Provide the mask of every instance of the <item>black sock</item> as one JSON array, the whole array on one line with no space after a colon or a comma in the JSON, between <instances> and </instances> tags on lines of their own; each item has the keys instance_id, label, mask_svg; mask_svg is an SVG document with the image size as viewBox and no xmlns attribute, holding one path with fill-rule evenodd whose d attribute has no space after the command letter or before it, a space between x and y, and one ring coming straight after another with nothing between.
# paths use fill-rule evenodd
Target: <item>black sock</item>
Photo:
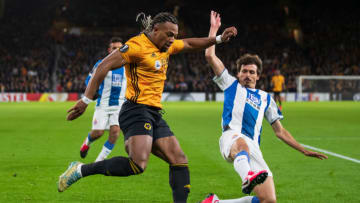
<instances>
[{"instance_id":1,"label":"black sock","mask_svg":"<svg viewBox=\"0 0 360 203\"><path fill-rule=\"evenodd\" d=\"M93 163L87 164L82 165L81 169L82 177L86 177L87 176L97 174L102 174L108 176L127 176L140 174L144 170L129 158L125 157L118 156L120 157L114 157L110 159L97 162Z\"/></svg>"},{"instance_id":2,"label":"black sock","mask_svg":"<svg viewBox=\"0 0 360 203\"><path fill-rule=\"evenodd\" d=\"M190 177L189 173L188 164L175 164L177 165L172 165L170 166L169 177L169 182L172 189L172 191L174 203L186 203L187 201L188 194L190 191Z\"/></svg>"}]
</instances>

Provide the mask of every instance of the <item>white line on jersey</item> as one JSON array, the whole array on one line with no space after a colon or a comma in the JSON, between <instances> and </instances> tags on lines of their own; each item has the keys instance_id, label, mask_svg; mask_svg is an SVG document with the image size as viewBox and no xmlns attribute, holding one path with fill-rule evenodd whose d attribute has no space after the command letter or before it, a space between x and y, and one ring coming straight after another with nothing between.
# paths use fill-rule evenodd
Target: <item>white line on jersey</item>
<instances>
[{"instance_id":1,"label":"white line on jersey","mask_svg":"<svg viewBox=\"0 0 360 203\"><path fill-rule=\"evenodd\" d=\"M355 159L350 157L345 156L332 152L322 149L321 149L307 145L299 143L303 146L303 147L311 149L317 151L330 155L340 158L351 161L357 163L359 163L360 165L360 160Z\"/></svg>"}]
</instances>

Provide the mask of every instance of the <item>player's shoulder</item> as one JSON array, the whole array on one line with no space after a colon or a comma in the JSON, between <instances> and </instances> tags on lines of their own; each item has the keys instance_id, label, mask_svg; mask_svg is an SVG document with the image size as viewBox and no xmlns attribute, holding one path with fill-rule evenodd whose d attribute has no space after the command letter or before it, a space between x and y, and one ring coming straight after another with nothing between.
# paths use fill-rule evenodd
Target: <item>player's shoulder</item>
<instances>
[{"instance_id":1,"label":"player's shoulder","mask_svg":"<svg viewBox=\"0 0 360 203\"><path fill-rule=\"evenodd\" d=\"M137 35L129 39L125 44L130 45L128 46L139 48L143 46L145 41L146 41L145 36L144 34L141 34Z\"/></svg>"},{"instance_id":2,"label":"player's shoulder","mask_svg":"<svg viewBox=\"0 0 360 203\"><path fill-rule=\"evenodd\" d=\"M260 89L256 89L258 90L258 94L268 97L266 96L270 95L268 92Z\"/></svg>"},{"instance_id":3,"label":"player's shoulder","mask_svg":"<svg viewBox=\"0 0 360 203\"><path fill-rule=\"evenodd\" d=\"M95 64L90 72L91 73L95 72L94 71L102 61L102 59L99 59Z\"/></svg>"},{"instance_id":4,"label":"player's shoulder","mask_svg":"<svg viewBox=\"0 0 360 203\"><path fill-rule=\"evenodd\" d=\"M99 59L95 64L95 66L98 66L102 61L102 59Z\"/></svg>"}]
</instances>

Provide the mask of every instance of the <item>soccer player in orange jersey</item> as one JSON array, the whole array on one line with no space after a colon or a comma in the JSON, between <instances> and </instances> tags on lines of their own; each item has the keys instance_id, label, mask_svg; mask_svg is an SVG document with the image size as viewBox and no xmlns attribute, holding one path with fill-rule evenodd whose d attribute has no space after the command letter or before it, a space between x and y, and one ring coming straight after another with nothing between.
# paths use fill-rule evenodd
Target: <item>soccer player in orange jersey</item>
<instances>
[{"instance_id":1,"label":"soccer player in orange jersey","mask_svg":"<svg viewBox=\"0 0 360 203\"><path fill-rule=\"evenodd\" d=\"M275 72L274 76L272 76L271 82L272 88L274 95L275 102L277 102L279 106L279 109L282 110L282 106L280 93L285 90L285 79L283 75L281 75L280 71L278 68Z\"/></svg>"},{"instance_id":2,"label":"soccer player in orange jersey","mask_svg":"<svg viewBox=\"0 0 360 203\"><path fill-rule=\"evenodd\" d=\"M152 20L149 15L142 20L145 30L139 35L132 38L126 42L124 46L108 55L99 65L82 98L68 112L67 120L73 120L80 116L85 110L108 71L118 67L125 66L127 82L126 101L120 110L119 122L125 137L125 147L130 157L117 156L107 160L89 164L83 164L79 162L72 162L69 168L59 177L58 190L62 192L79 179L90 175L99 174L110 176L129 176L143 173L147 165L150 153L152 153L165 161L169 164L169 179L174 203L186 202L190 188L190 178L187 158L182 150L178 141L161 114L162 105L160 103L170 55L188 51L200 51L217 43L226 42L236 35L237 31L235 27L226 28L222 34L215 37L176 39L178 34L178 21L174 15L164 12L156 15Z\"/></svg>"}]
</instances>

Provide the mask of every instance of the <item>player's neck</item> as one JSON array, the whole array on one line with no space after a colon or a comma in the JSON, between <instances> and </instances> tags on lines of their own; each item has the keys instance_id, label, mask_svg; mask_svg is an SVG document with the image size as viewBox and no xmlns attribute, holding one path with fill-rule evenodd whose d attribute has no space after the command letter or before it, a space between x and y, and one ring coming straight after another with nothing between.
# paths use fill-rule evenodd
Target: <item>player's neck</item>
<instances>
[{"instance_id":1,"label":"player's neck","mask_svg":"<svg viewBox=\"0 0 360 203\"><path fill-rule=\"evenodd\" d=\"M156 44L154 40L153 35L150 33L148 33L144 32L144 35L151 41L153 45L157 47L159 49L160 49Z\"/></svg>"}]
</instances>

